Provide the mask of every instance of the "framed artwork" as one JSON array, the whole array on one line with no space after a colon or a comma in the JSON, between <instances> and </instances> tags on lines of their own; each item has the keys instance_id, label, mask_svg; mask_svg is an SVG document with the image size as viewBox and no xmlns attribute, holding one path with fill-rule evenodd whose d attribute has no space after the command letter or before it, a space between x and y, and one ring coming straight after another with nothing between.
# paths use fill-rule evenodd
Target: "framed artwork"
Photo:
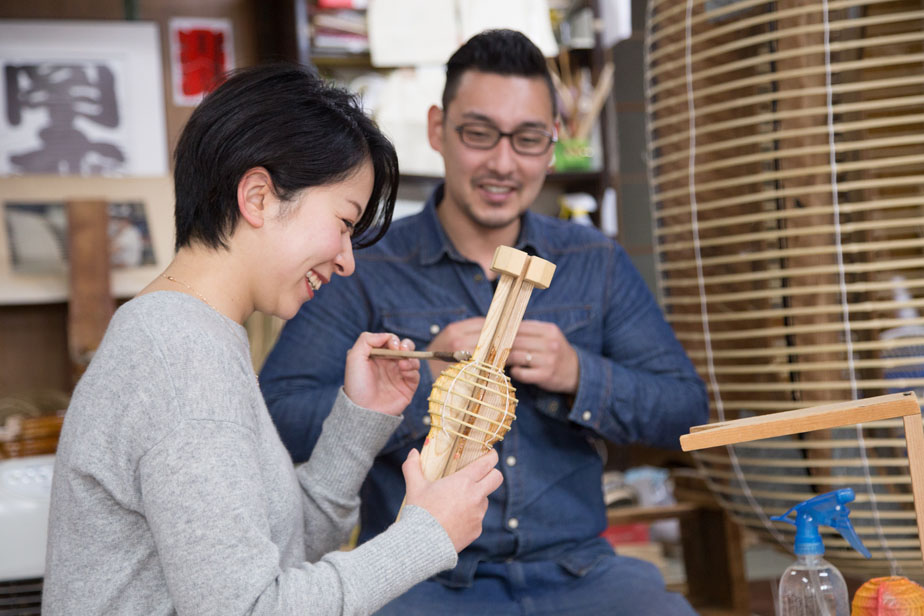
<instances>
[{"instance_id":1,"label":"framed artwork","mask_svg":"<svg viewBox=\"0 0 924 616\"><path fill-rule=\"evenodd\" d=\"M3 204L3 216L7 236L8 256L12 271L19 274L65 273L69 262L67 235L68 229L67 204L63 202L10 201ZM144 203L139 201L108 202L109 226L108 230L110 262L113 269L145 266L155 263L149 223Z\"/></svg>"},{"instance_id":2,"label":"framed artwork","mask_svg":"<svg viewBox=\"0 0 924 616\"><path fill-rule=\"evenodd\" d=\"M0 21L0 176L39 174L125 177L162 176L167 173L166 131L160 46L156 24L144 22Z\"/></svg>"},{"instance_id":3,"label":"framed artwork","mask_svg":"<svg viewBox=\"0 0 924 616\"><path fill-rule=\"evenodd\" d=\"M231 21L226 19L182 18L170 18L169 23L169 43L170 49L173 101L176 106L195 106L200 102L204 95L220 83L224 74L235 67Z\"/></svg>"},{"instance_id":4,"label":"framed artwork","mask_svg":"<svg viewBox=\"0 0 924 616\"><path fill-rule=\"evenodd\" d=\"M111 287L114 297L130 298L157 276L172 258L174 238L173 221L173 187L171 177L104 179L24 176L12 178L0 178L0 304L52 303L66 300L68 296L67 222L66 202L70 200L104 200L109 204L109 246L100 248L109 251L112 266Z\"/></svg>"}]
</instances>

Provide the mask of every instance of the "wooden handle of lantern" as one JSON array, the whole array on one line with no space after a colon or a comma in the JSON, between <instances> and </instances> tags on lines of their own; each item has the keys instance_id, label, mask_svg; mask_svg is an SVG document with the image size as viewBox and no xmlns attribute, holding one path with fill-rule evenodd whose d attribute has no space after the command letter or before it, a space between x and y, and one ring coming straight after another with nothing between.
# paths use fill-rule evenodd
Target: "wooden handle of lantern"
<instances>
[{"instance_id":1,"label":"wooden handle of lantern","mask_svg":"<svg viewBox=\"0 0 924 616\"><path fill-rule=\"evenodd\" d=\"M507 246L498 246L492 264L492 270L501 274L471 361L486 363L502 371L533 288L548 289L556 265ZM421 452L421 467L424 475L430 482L459 469L484 453L484 448L464 448L465 440L451 434L434 421ZM489 406L499 406L495 400L477 399L473 396L474 386L461 381L454 384L454 394L459 394L472 400L467 412L471 412L471 407L482 407L482 403ZM488 418L477 418L473 429L485 429L479 423L498 425L498 421ZM479 393L486 398L499 397L493 393L486 395L482 388ZM452 366L446 370L457 369Z\"/></svg>"},{"instance_id":2,"label":"wooden handle of lantern","mask_svg":"<svg viewBox=\"0 0 924 616\"><path fill-rule=\"evenodd\" d=\"M529 257L526 253L507 246L500 246L496 249L492 265L492 270L501 274L472 357L473 362L488 362L488 354L491 347L490 343L496 334L498 324L510 296L518 291L526 271ZM457 437L441 429L441 426L433 424L421 452L421 467L426 478L432 481L446 475L447 466L458 439ZM474 389L472 385L459 381L456 385L459 395L471 397Z\"/></svg>"},{"instance_id":3,"label":"wooden handle of lantern","mask_svg":"<svg viewBox=\"0 0 924 616\"><path fill-rule=\"evenodd\" d=\"M514 295L508 301L490 345L488 355L493 358L492 365L500 369L504 367L526 309L529 299L534 288L546 289L550 285L556 266L549 261L533 256L528 259L521 284ZM502 419L497 412L486 410L501 407L500 397L489 393L485 398L485 412L475 413L479 416L474 423L473 431L487 433L492 432L492 425ZM461 442L457 448L458 455L450 458L445 473L449 474L467 465L485 453L474 447L466 447Z\"/></svg>"}]
</instances>

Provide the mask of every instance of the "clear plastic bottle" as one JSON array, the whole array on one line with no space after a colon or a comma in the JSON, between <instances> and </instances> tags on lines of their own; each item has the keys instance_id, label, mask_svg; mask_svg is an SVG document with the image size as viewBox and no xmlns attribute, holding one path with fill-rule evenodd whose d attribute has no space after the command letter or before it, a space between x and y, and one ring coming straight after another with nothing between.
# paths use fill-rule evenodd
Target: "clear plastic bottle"
<instances>
[{"instance_id":1,"label":"clear plastic bottle","mask_svg":"<svg viewBox=\"0 0 924 616\"><path fill-rule=\"evenodd\" d=\"M836 529L855 549L869 559L870 554L859 539L849 520L849 510L844 503L855 500L852 488L844 488L819 495L795 506L781 516L775 516L770 519L796 525L794 549L797 559L782 575L779 587L779 616L850 616L850 601L844 578L835 567L823 559L824 546L817 526L825 525ZM791 513L795 515L794 521L788 517Z\"/></svg>"},{"instance_id":2,"label":"clear plastic bottle","mask_svg":"<svg viewBox=\"0 0 924 616\"><path fill-rule=\"evenodd\" d=\"M850 616L849 596L844 578L837 569L817 554L806 554L799 556L797 561L786 569L780 580L779 595L780 616Z\"/></svg>"}]
</instances>

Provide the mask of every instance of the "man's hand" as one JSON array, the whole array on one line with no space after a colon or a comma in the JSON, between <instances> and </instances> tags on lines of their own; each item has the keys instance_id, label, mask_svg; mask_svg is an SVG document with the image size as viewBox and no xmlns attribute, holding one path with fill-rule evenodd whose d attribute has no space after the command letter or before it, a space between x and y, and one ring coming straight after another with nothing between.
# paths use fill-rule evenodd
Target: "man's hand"
<instances>
[{"instance_id":1,"label":"man's hand","mask_svg":"<svg viewBox=\"0 0 924 616\"><path fill-rule=\"evenodd\" d=\"M579 363L577 353L556 324L542 321L524 320L521 324L507 360L508 375L523 383L533 384L547 391L570 394L576 393L579 382Z\"/></svg>"},{"instance_id":2,"label":"man's hand","mask_svg":"<svg viewBox=\"0 0 924 616\"><path fill-rule=\"evenodd\" d=\"M427 347L427 351L466 351L473 352L485 322L485 317L473 317L451 323L444 328L433 339ZM450 363L432 359L427 361L429 368L434 380Z\"/></svg>"},{"instance_id":3,"label":"man's hand","mask_svg":"<svg viewBox=\"0 0 924 616\"><path fill-rule=\"evenodd\" d=\"M356 404L371 410L395 416L400 415L410 402L417 388L420 378L419 370L420 364L418 359L369 358L369 353L372 348L384 347L392 349L413 350L415 345L408 338L401 341L393 334L363 332L354 345L347 353L344 386L344 392Z\"/></svg>"}]
</instances>

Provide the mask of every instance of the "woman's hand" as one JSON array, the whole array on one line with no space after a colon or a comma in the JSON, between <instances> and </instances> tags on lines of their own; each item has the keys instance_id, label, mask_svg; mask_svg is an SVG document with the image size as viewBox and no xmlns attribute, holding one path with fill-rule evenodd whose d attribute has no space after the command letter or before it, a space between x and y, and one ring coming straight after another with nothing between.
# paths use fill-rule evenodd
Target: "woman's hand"
<instances>
[{"instance_id":1,"label":"woman's hand","mask_svg":"<svg viewBox=\"0 0 924 616\"><path fill-rule=\"evenodd\" d=\"M420 454L416 449L412 449L402 467L406 485L406 504L418 506L428 511L441 525L449 536L458 553L481 535L483 518L488 508L488 495L495 491L503 481L503 476L495 466L498 461L497 451L492 450L449 476L430 482L424 477L420 464Z\"/></svg>"},{"instance_id":2,"label":"woman's hand","mask_svg":"<svg viewBox=\"0 0 924 616\"><path fill-rule=\"evenodd\" d=\"M344 384L344 392L355 404L371 410L395 416L400 415L410 402L417 388L420 378L419 370L420 362L416 359L369 358L369 352L374 348L414 350L413 341L406 339L399 341L398 337L390 333L375 333L363 332L347 354Z\"/></svg>"}]
</instances>

